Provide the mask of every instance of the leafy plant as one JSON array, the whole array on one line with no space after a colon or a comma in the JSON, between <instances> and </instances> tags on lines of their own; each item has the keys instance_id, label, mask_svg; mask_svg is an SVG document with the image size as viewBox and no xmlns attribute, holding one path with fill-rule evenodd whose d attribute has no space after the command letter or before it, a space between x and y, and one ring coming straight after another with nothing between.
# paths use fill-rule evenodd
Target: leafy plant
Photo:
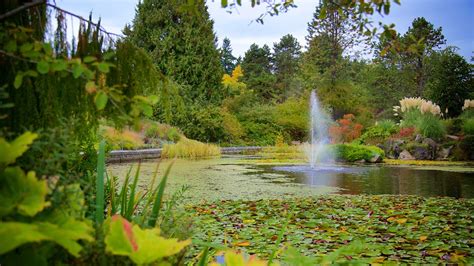
<instances>
[{"instance_id":1,"label":"leafy plant","mask_svg":"<svg viewBox=\"0 0 474 266\"><path fill-rule=\"evenodd\" d=\"M140 265L144 264L148 264L176 254L191 243L189 240L183 241L179 241L176 239L167 239L160 236L160 231L158 228L146 229L141 229L138 225L134 225L119 215L115 215L107 221L108 225L106 229L105 243L106 245L106 251L114 255L127 256L135 263Z\"/></svg>"},{"instance_id":2,"label":"leafy plant","mask_svg":"<svg viewBox=\"0 0 474 266\"><path fill-rule=\"evenodd\" d=\"M7 257L15 255L10 252L18 248L26 248L26 244L49 241L61 246L72 255L78 257L82 247L77 241L83 240L88 242L95 240L92 236L93 229L89 223L83 220L80 214L70 209L74 206L79 206L79 210L83 201L82 192L68 194L69 200L66 200L64 206L56 206L50 207L50 202L46 199L49 192L47 180L38 180L33 171L26 173L18 166L9 166L27 150L29 146L38 136L34 133L26 132L9 143L4 138L0 138L0 199L2 203L0 210L0 255ZM72 185L65 187L59 187L58 192L74 190L80 191L77 185Z\"/></svg>"},{"instance_id":3,"label":"leafy plant","mask_svg":"<svg viewBox=\"0 0 474 266\"><path fill-rule=\"evenodd\" d=\"M354 122L355 116L352 114L346 114L342 118L337 120L335 125L331 126L329 129L329 135L330 133L332 143L346 142L350 142L360 137L363 126L360 124Z\"/></svg>"},{"instance_id":4,"label":"leafy plant","mask_svg":"<svg viewBox=\"0 0 474 266\"><path fill-rule=\"evenodd\" d=\"M362 160L369 161L378 156L383 159L385 155L383 150L375 146L371 146L352 144L334 144L329 147L330 151L332 151L336 156L337 160L340 160L348 162L353 162Z\"/></svg>"},{"instance_id":5,"label":"leafy plant","mask_svg":"<svg viewBox=\"0 0 474 266\"><path fill-rule=\"evenodd\" d=\"M462 129L464 134L467 135L474 135L474 118L469 118L471 119L467 119L463 120Z\"/></svg>"}]
</instances>

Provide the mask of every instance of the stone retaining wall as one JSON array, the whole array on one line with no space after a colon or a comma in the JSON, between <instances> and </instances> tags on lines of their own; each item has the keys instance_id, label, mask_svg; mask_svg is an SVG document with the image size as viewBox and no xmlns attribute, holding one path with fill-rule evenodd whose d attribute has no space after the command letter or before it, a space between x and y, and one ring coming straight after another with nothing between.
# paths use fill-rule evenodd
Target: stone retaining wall
<instances>
[{"instance_id":1,"label":"stone retaining wall","mask_svg":"<svg viewBox=\"0 0 474 266\"><path fill-rule=\"evenodd\" d=\"M139 160L160 158L161 156L162 149L142 149L140 150L116 150L112 151L108 154L107 161L109 163L116 163ZM254 146L246 146L242 147L225 147L221 148L221 154L238 154L255 153L263 149L262 147Z\"/></svg>"}]
</instances>

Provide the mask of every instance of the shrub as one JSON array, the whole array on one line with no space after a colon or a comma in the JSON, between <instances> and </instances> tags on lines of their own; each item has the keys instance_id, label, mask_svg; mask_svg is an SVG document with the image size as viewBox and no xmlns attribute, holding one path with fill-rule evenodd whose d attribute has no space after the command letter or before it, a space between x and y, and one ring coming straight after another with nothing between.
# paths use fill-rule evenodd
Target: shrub
<instances>
[{"instance_id":1,"label":"shrub","mask_svg":"<svg viewBox=\"0 0 474 266\"><path fill-rule=\"evenodd\" d=\"M222 115L223 121L223 125L226 135L227 135L226 140L232 143L240 142L238 141L243 137L245 133L243 128L241 124L238 119L234 115L230 113L224 108L223 109Z\"/></svg>"},{"instance_id":2,"label":"shrub","mask_svg":"<svg viewBox=\"0 0 474 266\"><path fill-rule=\"evenodd\" d=\"M176 157L181 158L189 158L193 159L202 157L206 157L219 156L220 154L220 148L216 145L212 144L208 144L193 140L188 139L183 136L178 143L174 144L168 144L164 145L162 152L162 158L172 158Z\"/></svg>"},{"instance_id":3,"label":"shrub","mask_svg":"<svg viewBox=\"0 0 474 266\"><path fill-rule=\"evenodd\" d=\"M145 130L145 136L148 138L157 138L162 137L160 133L163 133L160 130L160 129L157 124L151 123Z\"/></svg>"},{"instance_id":4,"label":"shrub","mask_svg":"<svg viewBox=\"0 0 474 266\"><path fill-rule=\"evenodd\" d=\"M177 129L175 127L171 127L167 133L166 135L168 140L175 142L178 142L180 140L181 136Z\"/></svg>"},{"instance_id":5,"label":"shrub","mask_svg":"<svg viewBox=\"0 0 474 266\"><path fill-rule=\"evenodd\" d=\"M401 138L408 138L412 137L415 131L415 128L413 127L408 127L404 128L401 128L399 132L396 137Z\"/></svg>"},{"instance_id":6,"label":"shrub","mask_svg":"<svg viewBox=\"0 0 474 266\"><path fill-rule=\"evenodd\" d=\"M136 149L143 147L144 143L139 133L126 129L120 131L113 128L107 127L103 135L110 149L116 150L121 149L125 150Z\"/></svg>"},{"instance_id":7,"label":"shrub","mask_svg":"<svg viewBox=\"0 0 474 266\"><path fill-rule=\"evenodd\" d=\"M443 138L446 134L446 130L443 123L442 122L438 117L431 114L425 114L421 116L420 116L419 120L418 120L416 128L419 133L426 137L439 140Z\"/></svg>"},{"instance_id":8,"label":"shrub","mask_svg":"<svg viewBox=\"0 0 474 266\"><path fill-rule=\"evenodd\" d=\"M329 147L330 151L336 155L337 160L352 162L363 160L370 161L374 157L378 155L383 159L385 155L383 150L375 146L371 146L352 144L334 144Z\"/></svg>"},{"instance_id":9,"label":"shrub","mask_svg":"<svg viewBox=\"0 0 474 266\"><path fill-rule=\"evenodd\" d=\"M456 135L460 133L462 129L463 120L459 118L450 118L452 119L446 119L441 121L443 122L445 129L446 127L446 132L447 134Z\"/></svg>"},{"instance_id":10,"label":"shrub","mask_svg":"<svg viewBox=\"0 0 474 266\"><path fill-rule=\"evenodd\" d=\"M469 118L471 119L466 119L463 121L462 128L464 134L467 135L474 135L474 118Z\"/></svg>"},{"instance_id":11,"label":"shrub","mask_svg":"<svg viewBox=\"0 0 474 266\"><path fill-rule=\"evenodd\" d=\"M346 142L350 142L360 137L363 126L360 124L354 122L355 116L352 114L346 114L340 119L336 121L336 125L334 125L329 128L329 132L331 139L332 143Z\"/></svg>"},{"instance_id":12,"label":"shrub","mask_svg":"<svg viewBox=\"0 0 474 266\"><path fill-rule=\"evenodd\" d=\"M466 160L474 160L474 135L465 135L460 142L458 147L459 147L461 155L459 159Z\"/></svg>"},{"instance_id":13,"label":"shrub","mask_svg":"<svg viewBox=\"0 0 474 266\"><path fill-rule=\"evenodd\" d=\"M308 123L309 119L308 114L308 105L307 101L300 99L291 98L283 103L276 106L276 114L275 119L276 123L282 127L290 136L291 140L297 140L302 141L306 138L308 130Z\"/></svg>"},{"instance_id":14,"label":"shrub","mask_svg":"<svg viewBox=\"0 0 474 266\"><path fill-rule=\"evenodd\" d=\"M397 127L395 123L393 121L389 120L383 120L373 126L368 128L362 135L358 140L359 145L360 144L373 144L380 143L382 142L393 134L397 132Z\"/></svg>"}]
</instances>

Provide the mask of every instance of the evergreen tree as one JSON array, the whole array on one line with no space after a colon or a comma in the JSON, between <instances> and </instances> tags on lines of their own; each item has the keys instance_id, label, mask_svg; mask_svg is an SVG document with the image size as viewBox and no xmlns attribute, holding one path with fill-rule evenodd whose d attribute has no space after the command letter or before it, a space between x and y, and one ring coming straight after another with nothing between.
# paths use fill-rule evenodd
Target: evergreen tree
<instances>
[{"instance_id":1,"label":"evergreen tree","mask_svg":"<svg viewBox=\"0 0 474 266\"><path fill-rule=\"evenodd\" d=\"M237 58L233 56L232 51L230 40L226 37L225 39L224 37L222 48L220 49L221 63L225 73L229 75L231 74L233 70L236 66Z\"/></svg>"},{"instance_id":2,"label":"evergreen tree","mask_svg":"<svg viewBox=\"0 0 474 266\"><path fill-rule=\"evenodd\" d=\"M447 117L453 117L458 116L462 110L461 108L465 99L469 99L474 94L473 79L473 66L468 63L463 57L456 53L455 49L450 47L438 53L433 53L430 64L432 67L430 70L432 76L427 84L430 99L437 103L441 108L444 113L446 109L448 110Z\"/></svg>"},{"instance_id":3,"label":"evergreen tree","mask_svg":"<svg viewBox=\"0 0 474 266\"><path fill-rule=\"evenodd\" d=\"M130 34L130 38L138 46L143 48L150 53L159 70L182 86L184 98L197 102L219 102L222 96L220 84L223 72L220 62L220 56L217 47L217 40L213 30L213 24L204 1L197 1L193 9L184 8L180 1L150 0L145 0L137 5L137 12L133 22L133 30Z\"/></svg>"},{"instance_id":4,"label":"evergreen tree","mask_svg":"<svg viewBox=\"0 0 474 266\"><path fill-rule=\"evenodd\" d=\"M441 27L435 29L433 25L424 18L420 17L415 19L412 23L412 25L402 37L402 42L404 46L404 51L402 54L404 60L405 66L410 68L415 73L416 93L417 96L423 96L426 82L428 78L426 61L433 52L442 45L446 43Z\"/></svg>"},{"instance_id":5,"label":"evergreen tree","mask_svg":"<svg viewBox=\"0 0 474 266\"><path fill-rule=\"evenodd\" d=\"M299 67L299 61L301 53L301 47L297 39L292 36L291 34L287 34L281 38L279 42L274 44L273 51L274 49L273 58L273 66L276 77L276 89L280 95L286 94L284 95L289 96L291 88L291 84L294 79L295 75L298 71Z\"/></svg>"},{"instance_id":6,"label":"evergreen tree","mask_svg":"<svg viewBox=\"0 0 474 266\"><path fill-rule=\"evenodd\" d=\"M249 89L253 90L261 100L266 101L270 101L276 97L276 93L274 90L274 86L275 78L272 73L271 54L270 48L266 45L262 46L261 48L256 44L252 44L249 49L246 53L242 61L242 67L244 75L244 79L243 81Z\"/></svg>"}]
</instances>

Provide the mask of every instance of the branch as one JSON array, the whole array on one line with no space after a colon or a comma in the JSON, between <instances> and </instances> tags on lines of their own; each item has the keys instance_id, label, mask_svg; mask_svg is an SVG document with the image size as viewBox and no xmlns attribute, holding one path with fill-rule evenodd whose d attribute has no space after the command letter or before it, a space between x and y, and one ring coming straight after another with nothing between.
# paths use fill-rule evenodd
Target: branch
<instances>
[{"instance_id":1,"label":"branch","mask_svg":"<svg viewBox=\"0 0 474 266\"><path fill-rule=\"evenodd\" d=\"M43 4L46 4L46 0L37 0L25 4L16 8L1 15L0 16L0 20L3 20L19 12L32 7Z\"/></svg>"},{"instance_id":2,"label":"branch","mask_svg":"<svg viewBox=\"0 0 474 266\"><path fill-rule=\"evenodd\" d=\"M86 19L81 16L77 15L73 13L58 7L59 6L53 5L55 4L46 3L46 5L55 9L77 18L82 21L89 23L94 26L99 27L100 31L101 31L109 35L111 35L119 37L123 37L123 35L110 32L106 31L105 28L104 28L98 24Z\"/></svg>"}]
</instances>

